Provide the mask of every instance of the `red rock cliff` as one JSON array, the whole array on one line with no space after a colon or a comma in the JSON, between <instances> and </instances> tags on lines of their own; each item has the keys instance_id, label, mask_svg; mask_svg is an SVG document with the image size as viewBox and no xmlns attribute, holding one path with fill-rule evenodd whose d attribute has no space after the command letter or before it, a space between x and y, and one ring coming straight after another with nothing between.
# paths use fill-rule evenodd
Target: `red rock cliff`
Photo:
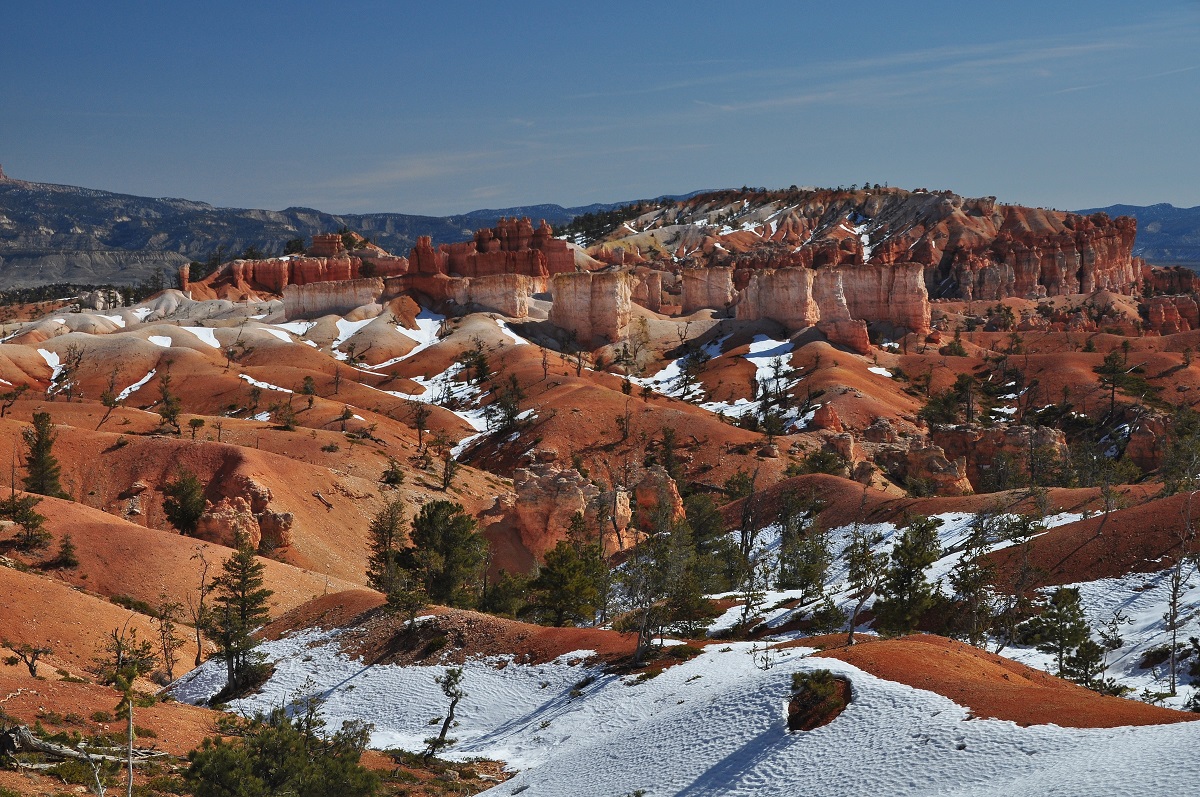
<instances>
[{"instance_id":1,"label":"red rock cliff","mask_svg":"<svg viewBox=\"0 0 1200 797\"><path fill-rule=\"evenodd\" d=\"M736 288L745 288L754 270L791 268L921 265L930 297L998 300L1007 296L1032 297L1107 290L1128 294L1140 289L1140 264L1131 256L1137 222L1127 217L1111 219L1103 213L1086 216L1051 210L998 204L993 197L967 199L948 192L911 191L878 187L860 190L792 190L771 192L713 192L651 210L595 244L594 251L610 251L619 246L671 263L675 270L687 267L734 267Z\"/></svg>"}]
</instances>

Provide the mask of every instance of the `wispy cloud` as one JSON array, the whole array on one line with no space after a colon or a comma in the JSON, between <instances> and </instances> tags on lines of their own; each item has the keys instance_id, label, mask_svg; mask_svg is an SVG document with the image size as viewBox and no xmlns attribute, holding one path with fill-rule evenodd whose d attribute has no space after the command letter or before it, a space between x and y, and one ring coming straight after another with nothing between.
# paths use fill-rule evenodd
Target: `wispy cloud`
<instances>
[{"instance_id":1,"label":"wispy cloud","mask_svg":"<svg viewBox=\"0 0 1200 797\"><path fill-rule=\"evenodd\" d=\"M1049 80L1095 63L1108 55L1150 46L1162 36L1181 36L1180 27L1194 33L1196 26L1166 17L1135 26L1092 30L1054 36L1028 37L966 45L951 45L873 56L791 65L772 64L755 68L701 73L686 78L578 96L571 99L620 98L659 93L686 96L694 108L727 113L750 112L828 104L871 104L923 97L939 101L970 95L974 89L1001 86L1019 79L1038 78ZM1081 90L1092 85L1081 84L1061 91Z\"/></svg>"},{"instance_id":2,"label":"wispy cloud","mask_svg":"<svg viewBox=\"0 0 1200 797\"><path fill-rule=\"evenodd\" d=\"M477 150L461 152L431 152L389 159L374 165L370 169L342 175L327 180L310 183L312 187L324 189L346 191L377 189L383 187L398 187L444 179L458 175L483 171L498 167L510 153L494 150Z\"/></svg>"}]
</instances>

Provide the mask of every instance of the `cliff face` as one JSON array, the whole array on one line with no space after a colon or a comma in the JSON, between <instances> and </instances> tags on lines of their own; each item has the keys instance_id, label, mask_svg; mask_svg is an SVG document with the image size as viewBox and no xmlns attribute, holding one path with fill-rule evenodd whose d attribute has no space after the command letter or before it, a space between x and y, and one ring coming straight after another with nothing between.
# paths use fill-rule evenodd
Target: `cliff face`
<instances>
[{"instance_id":1,"label":"cliff face","mask_svg":"<svg viewBox=\"0 0 1200 797\"><path fill-rule=\"evenodd\" d=\"M1067 445L1064 433L1057 429L1040 426L1011 426L1000 428L986 428L977 425L935 426L930 430L930 439L945 451L947 458L964 460L966 464L966 475L978 490L983 485L989 469L1001 452L1007 455L1023 469L1029 452L1033 449L1048 450L1060 459L1066 455Z\"/></svg>"},{"instance_id":2,"label":"cliff face","mask_svg":"<svg viewBox=\"0 0 1200 797\"><path fill-rule=\"evenodd\" d=\"M1169 335L1200 328L1200 306L1193 295L1181 295L1177 296L1153 296L1146 300L1146 329L1160 335Z\"/></svg>"},{"instance_id":3,"label":"cliff face","mask_svg":"<svg viewBox=\"0 0 1200 797\"><path fill-rule=\"evenodd\" d=\"M1033 297L1085 293L1104 290L1128 294L1139 288L1140 269L1131 255L1136 231L1136 222L1126 216L1113 220L1102 214L1087 217L1019 207L1004 207L1002 227L990 241L975 241L973 246L959 246L953 252L949 270L962 298L994 300L1010 296ZM933 274L940 275L945 269L937 269Z\"/></svg>"},{"instance_id":4,"label":"cliff face","mask_svg":"<svg viewBox=\"0 0 1200 797\"><path fill-rule=\"evenodd\" d=\"M899 331L926 334L930 331L930 308L920 266L909 265L897 267L866 266L833 268L789 268L757 271L751 274L748 283L736 300L735 317L745 320L770 319L792 331L816 326L833 342L864 354L870 351L867 322L884 323Z\"/></svg>"},{"instance_id":5,"label":"cliff face","mask_svg":"<svg viewBox=\"0 0 1200 797\"><path fill-rule=\"evenodd\" d=\"M329 314L344 314L356 308L379 302L384 290L384 280L376 278L285 285L282 291L283 295L285 315L288 319L313 318Z\"/></svg>"},{"instance_id":6,"label":"cliff face","mask_svg":"<svg viewBox=\"0 0 1200 797\"><path fill-rule=\"evenodd\" d=\"M617 342L626 336L632 316L632 291L637 279L627 272L574 272L555 275L550 283L553 299L549 320L554 325L574 333L578 342L587 348L598 340L608 343Z\"/></svg>"},{"instance_id":7,"label":"cliff face","mask_svg":"<svg viewBox=\"0 0 1200 797\"><path fill-rule=\"evenodd\" d=\"M683 303L682 310L686 315L704 308L723 310L732 303L734 296L733 271L731 267L719 267L684 269L681 273Z\"/></svg>"},{"instance_id":8,"label":"cliff face","mask_svg":"<svg viewBox=\"0 0 1200 797\"><path fill-rule=\"evenodd\" d=\"M1131 257L1137 223L1129 217L1110 218L1102 212L1087 216L1063 212L997 204L994 198L967 199L950 193L877 188L852 191L717 192L662 206L632 221L594 245L597 253L623 248L645 259L669 263L676 267L730 267L736 269L735 285L742 288L750 280L739 273L767 269L918 265L922 270L928 294L935 297L994 300L1010 296L1032 298L1105 289L1127 294L1139 289L1140 265Z\"/></svg>"},{"instance_id":9,"label":"cliff face","mask_svg":"<svg viewBox=\"0 0 1200 797\"><path fill-rule=\"evenodd\" d=\"M440 273L450 276L475 277L505 274L520 274L532 277L543 277L575 270L574 255L567 242L553 238L553 231L543 219L536 231L528 218L516 219L502 219L495 228L478 230L473 241L442 245L435 250L429 237L420 238L412 254L415 271L424 274Z\"/></svg>"}]
</instances>

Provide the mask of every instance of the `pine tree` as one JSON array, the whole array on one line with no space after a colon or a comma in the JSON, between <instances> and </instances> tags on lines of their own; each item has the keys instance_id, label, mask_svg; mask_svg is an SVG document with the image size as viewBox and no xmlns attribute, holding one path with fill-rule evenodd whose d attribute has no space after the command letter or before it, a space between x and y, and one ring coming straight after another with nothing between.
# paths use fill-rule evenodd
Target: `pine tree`
<instances>
[{"instance_id":1,"label":"pine tree","mask_svg":"<svg viewBox=\"0 0 1200 797\"><path fill-rule=\"evenodd\" d=\"M665 620L676 632L686 636L698 635L718 613L713 603L704 597L698 559L693 540L691 529L685 519L674 522L665 550Z\"/></svg>"},{"instance_id":2,"label":"pine tree","mask_svg":"<svg viewBox=\"0 0 1200 797\"><path fill-rule=\"evenodd\" d=\"M427 748L424 757L427 762L440 750L453 744L456 740L447 738L448 731L454 724L456 708L461 699L468 695L462 684L464 672L461 667L453 667L447 669L443 675L435 677L435 681L441 688L444 694L450 701L447 714L442 724L439 735L426 740Z\"/></svg>"},{"instance_id":3,"label":"pine tree","mask_svg":"<svg viewBox=\"0 0 1200 797\"><path fill-rule=\"evenodd\" d=\"M35 412L32 417L33 426L22 431L22 436L27 448L25 467L28 472L23 483L27 492L56 498L71 499L60 485L60 466L51 449L58 436L53 430L50 414L46 412Z\"/></svg>"},{"instance_id":4,"label":"pine tree","mask_svg":"<svg viewBox=\"0 0 1200 797\"><path fill-rule=\"evenodd\" d=\"M56 568L73 569L78 567L80 563L77 554L77 550L69 533L63 536L60 541L59 547L54 557L51 561L51 565Z\"/></svg>"},{"instance_id":5,"label":"pine tree","mask_svg":"<svg viewBox=\"0 0 1200 797\"><path fill-rule=\"evenodd\" d=\"M405 550L405 564L417 573L431 602L449 606L470 606L474 601L474 593L478 586L487 555L487 542L476 530L476 523L460 504L439 500L425 504L412 522L411 547Z\"/></svg>"},{"instance_id":6,"label":"pine tree","mask_svg":"<svg viewBox=\"0 0 1200 797\"><path fill-rule=\"evenodd\" d=\"M250 685L258 675L260 658L256 650L258 643L251 634L269 620L268 600L274 592L264 586L264 566L251 547L243 542L222 565L222 572L213 581L211 606L208 625L209 634L217 646L219 655L226 662L227 680L224 694L233 694Z\"/></svg>"},{"instance_id":7,"label":"pine tree","mask_svg":"<svg viewBox=\"0 0 1200 797\"><path fill-rule=\"evenodd\" d=\"M887 554L873 550L883 539L878 533L866 531L859 523L854 523L849 544L843 553L848 569L848 579L852 593L857 595L857 600L848 620L847 645L854 645L854 634L860 614L877 589L887 567Z\"/></svg>"},{"instance_id":8,"label":"pine tree","mask_svg":"<svg viewBox=\"0 0 1200 797\"><path fill-rule=\"evenodd\" d=\"M832 563L832 554L829 548L828 534L814 527L813 519L823 506L813 495L802 496L794 489L783 494L778 520L780 527L780 543L778 585L781 590L802 590L801 602L807 603L818 597L824 589L825 574Z\"/></svg>"},{"instance_id":9,"label":"pine tree","mask_svg":"<svg viewBox=\"0 0 1200 797\"><path fill-rule=\"evenodd\" d=\"M599 558L598 546L590 545L580 548L562 539L545 557L545 562L529 586L533 600L523 613L554 626L562 626L569 622L591 621L601 601L593 561Z\"/></svg>"},{"instance_id":10,"label":"pine tree","mask_svg":"<svg viewBox=\"0 0 1200 797\"><path fill-rule=\"evenodd\" d=\"M512 618L525 613L526 602L532 578L519 573L515 574L500 569L496 577L484 586L478 610L490 614Z\"/></svg>"},{"instance_id":11,"label":"pine tree","mask_svg":"<svg viewBox=\"0 0 1200 797\"><path fill-rule=\"evenodd\" d=\"M998 614L998 607L992 586L996 568L983 556L1004 537L1005 517L997 511L979 513L972 522L969 534L960 557L949 574L949 583L956 595L952 624L956 638L965 638L973 646L981 646Z\"/></svg>"},{"instance_id":12,"label":"pine tree","mask_svg":"<svg viewBox=\"0 0 1200 797\"><path fill-rule=\"evenodd\" d=\"M195 474L181 467L175 480L166 483L163 487L164 498L163 510L167 520L183 534L194 534L205 508L205 487Z\"/></svg>"},{"instance_id":13,"label":"pine tree","mask_svg":"<svg viewBox=\"0 0 1200 797\"><path fill-rule=\"evenodd\" d=\"M158 634L159 652L161 656L165 678L168 683L174 680L174 670L177 659L177 651L184 645L184 641L177 636L178 625L182 618L183 603L171 601L164 590L160 594L153 621Z\"/></svg>"},{"instance_id":14,"label":"pine tree","mask_svg":"<svg viewBox=\"0 0 1200 797\"><path fill-rule=\"evenodd\" d=\"M277 708L267 715L258 715L243 725L235 739L210 738L190 754L186 779L191 793L198 797L261 797L271 795L294 795L298 797L369 797L378 791L379 777L360 764L360 757L369 740L370 726L357 721L343 723L342 728L331 736L324 733L325 723L317 714L313 702L290 709Z\"/></svg>"},{"instance_id":15,"label":"pine tree","mask_svg":"<svg viewBox=\"0 0 1200 797\"><path fill-rule=\"evenodd\" d=\"M10 491L10 496L0 501L0 518L11 520L19 526L16 541L17 547L25 551L36 551L46 548L49 544L51 536L43 527L47 518L36 511L35 507L41 502L42 498L35 495L18 495L15 490Z\"/></svg>"},{"instance_id":16,"label":"pine tree","mask_svg":"<svg viewBox=\"0 0 1200 797\"><path fill-rule=\"evenodd\" d=\"M736 549L729 537L722 514L711 497L700 492L683 499L687 522L692 531L692 540L696 553L696 572L704 591L708 593L724 592L732 588L736 575Z\"/></svg>"},{"instance_id":17,"label":"pine tree","mask_svg":"<svg viewBox=\"0 0 1200 797\"><path fill-rule=\"evenodd\" d=\"M936 561L940 552L937 530L943 523L939 518L917 517L911 519L892 551L889 565L879 590L880 596L875 604L876 626L885 635L902 635L914 630L925 612L933 606L937 588L926 580L925 570Z\"/></svg>"},{"instance_id":18,"label":"pine tree","mask_svg":"<svg viewBox=\"0 0 1200 797\"><path fill-rule=\"evenodd\" d=\"M405 506L401 499L397 498L387 503L374 517L368 531L370 542L370 552L367 565L367 582L372 587L388 596L399 587L402 580L400 560L401 545L404 532Z\"/></svg>"},{"instance_id":19,"label":"pine tree","mask_svg":"<svg viewBox=\"0 0 1200 797\"><path fill-rule=\"evenodd\" d=\"M1084 639L1065 657L1061 674L1073 681L1087 687L1097 687L1104 669L1104 648L1091 638L1090 635Z\"/></svg>"},{"instance_id":20,"label":"pine tree","mask_svg":"<svg viewBox=\"0 0 1200 797\"><path fill-rule=\"evenodd\" d=\"M1037 650L1055 655L1059 674L1068 677L1067 657L1090 638L1090 628L1083 612L1079 590L1071 587L1058 587L1051 596L1042 614L1021 625L1021 635L1024 640L1036 645Z\"/></svg>"},{"instance_id":21,"label":"pine tree","mask_svg":"<svg viewBox=\"0 0 1200 797\"><path fill-rule=\"evenodd\" d=\"M160 400L156 406L156 410L165 425L170 425L174 430L176 434L181 434L181 429L179 423L179 416L181 412L181 403L179 397L171 391L172 377L170 371L171 361L167 361L163 370L159 377L159 384Z\"/></svg>"}]
</instances>

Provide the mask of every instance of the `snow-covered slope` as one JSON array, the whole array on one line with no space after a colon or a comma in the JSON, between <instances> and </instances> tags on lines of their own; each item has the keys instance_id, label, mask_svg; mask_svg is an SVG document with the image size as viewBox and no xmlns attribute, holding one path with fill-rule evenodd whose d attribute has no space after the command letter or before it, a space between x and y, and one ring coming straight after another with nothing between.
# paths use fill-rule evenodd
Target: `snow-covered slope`
<instances>
[{"instance_id":1,"label":"snow-covered slope","mask_svg":"<svg viewBox=\"0 0 1200 797\"><path fill-rule=\"evenodd\" d=\"M748 643L709 646L702 654L651 679L607 675L563 657L550 664L528 666L497 658L467 662L453 758L480 756L502 759L521 772L486 794L534 797L648 795L1059 795L1190 794L1200 774L1200 762L1192 753L1200 737L1200 726L1192 723L1094 730L1066 729L1051 725L1022 728L1009 721L973 719L967 709L940 695L880 679L836 659L809 657L810 648L781 650L773 668L758 669ZM308 633L264 645L277 670L263 694L234 704L236 710L266 709L314 693L321 695L331 725L356 716L375 723L374 745L418 749L432 732L430 721L444 714L445 701L433 679L444 667L367 666L339 652L336 636ZM785 719L792 673L823 668L844 676L852 683L852 703L833 723L809 732L788 732ZM210 695L220 684L220 666L209 662L177 688L178 697L193 700Z\"/></svg>"}]
</instances>

